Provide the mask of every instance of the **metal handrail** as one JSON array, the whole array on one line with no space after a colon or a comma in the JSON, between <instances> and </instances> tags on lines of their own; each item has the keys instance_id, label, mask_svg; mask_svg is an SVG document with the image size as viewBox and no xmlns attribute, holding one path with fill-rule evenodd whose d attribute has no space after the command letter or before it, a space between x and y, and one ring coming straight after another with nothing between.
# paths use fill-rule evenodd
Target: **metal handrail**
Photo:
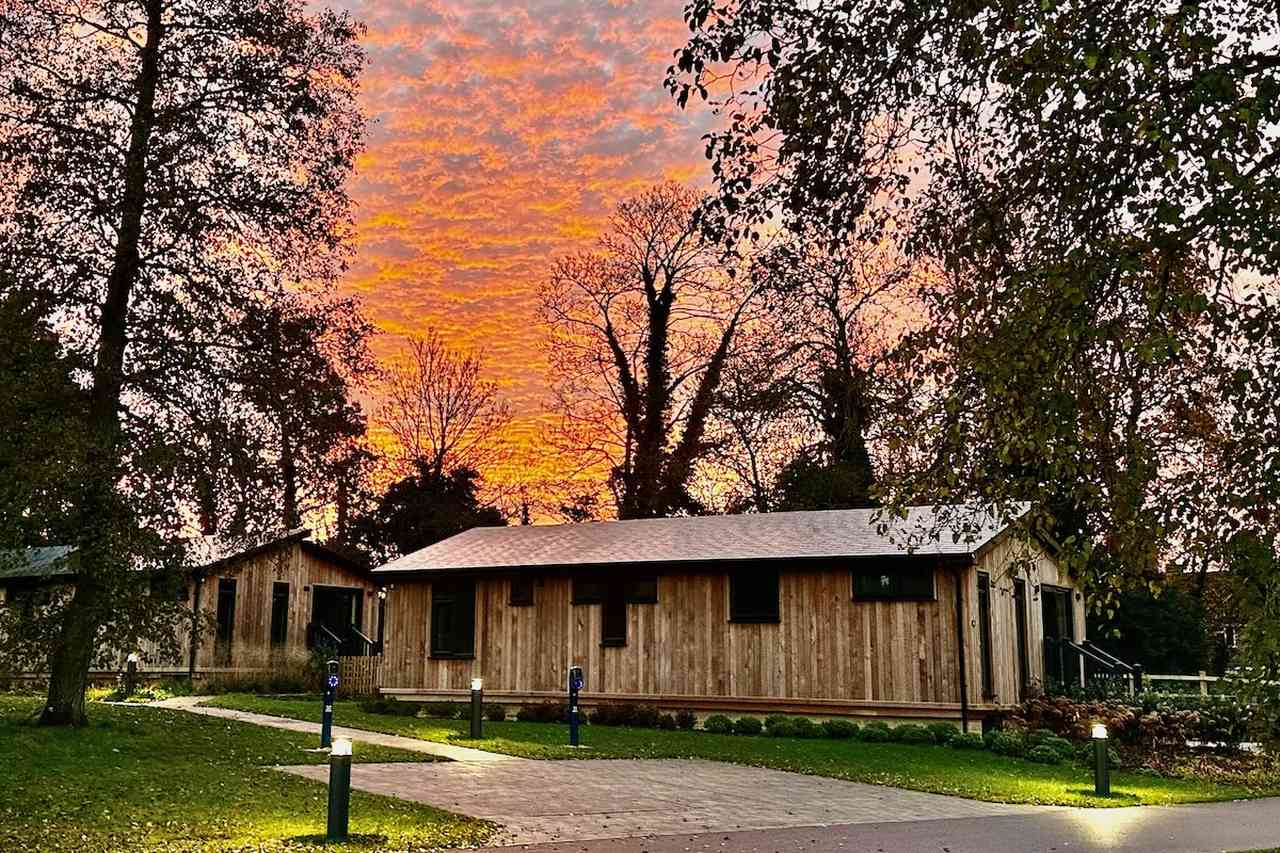
<instances>
[{"instance_id":1,"label":"metal handrail","mask_svg":"<svg viewBox=\"0 0 1280 853\"><path fill-rule=\"evenodd\" d=\"M351 632L365 644L365 651L366 655L369 654L372 649L375 645L375 641L363 633L360 629L353 625L350 628Z\"/></svg>"},{"instance_id":2,"label":"metal handrail","mask_svg":"<svg viewBox=\"0 0 1280 853\"><path fill-rule=\"evenodd\" d=\"M1130 673L1134 670L1134 666L1127 663L1116 657L1098 646L1089 640L1084 640L1080 645L1090 650L1096 655L1111 663L1112 668L1120 668Z\"/></svg>"}]
</instances>

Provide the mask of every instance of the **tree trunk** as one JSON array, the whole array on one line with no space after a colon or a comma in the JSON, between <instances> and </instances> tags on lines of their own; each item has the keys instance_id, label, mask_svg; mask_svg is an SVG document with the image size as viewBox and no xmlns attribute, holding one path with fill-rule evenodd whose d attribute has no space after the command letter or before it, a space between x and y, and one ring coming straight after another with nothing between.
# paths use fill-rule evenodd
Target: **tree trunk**
<instances>
[{"instance_id":1,"label":"tree trunk","mask_svg":"<svg viewBox=\"0 0 1280 853\"><path fill-rule=\"evenodd\" d=\"M81 725L86 722L85 692L103 605L100 575L115 569L124 571L122 555L115 553L113 531L123 518L116 486L120 464L120 400L123 382L130 296L140 269L139 244L146 201L147 156L154 124L154 103L159 74L159 50L163 32L163 0L147 0L147 38L141 52L129 146L124 165L124 183L117 243L99 320L99 341L92 373L86 479L77 507L77 582L50 655L49 693L39 721L44 725Z\"/></svg>"}]
</instances>

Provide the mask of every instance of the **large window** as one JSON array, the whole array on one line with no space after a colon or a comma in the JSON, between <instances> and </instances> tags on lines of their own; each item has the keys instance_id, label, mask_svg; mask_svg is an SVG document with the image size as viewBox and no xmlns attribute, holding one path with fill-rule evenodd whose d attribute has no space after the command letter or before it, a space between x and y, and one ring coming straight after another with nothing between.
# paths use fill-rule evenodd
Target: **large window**
<instances>
[{"instance_id":1,"label":"large window","mask_svg":"<svg viewBox=\"0 0 1280 853\"><path fill-rule=\"evenodd\" d=\"M228 578L220 578L218 584L216 616L215 658L219 665L226 666L231 665L233 633L235 616L237 580Z\"/></svg>"},{"instance_id":2,"label":"large window","mask_svg":"<svg viewBox=\"0 0 1280 853\"><path fill-rule=\"evenodd\" d=\"M776 570L760 568L743 570L730 575L730 618L731 622L752 623L769 623L778 622L780 618L779 593L779 574Z\"/></svg>"},{"instance_id":3,"label":"large window","mask_svg":"<svg viewBox=\"0 0 1280 853\"><path fill-rule=\"evenodd\" d=\"M602 646L625 646L627 641L627 604L657 604L657 576L650 575L628 578L574 577L572 601L574 605L602 604Z\"/></svg>"},{"instance_id":4,"label":"large window","mask_svg":"<svg viewBox=\"0 0 1280 853\"><path fill-rule=\"evenodd\" d=\"M275 582L273 585L272 596L270 632L271 647L282 647L287 643L288 621L288 614L290 585L286 582Z\"/></svg>"},{"instance_id":5,"label":"large window","mask_svg":"<svg viewBox=\"0 0 1280 853\"><path fill-rule=\"evenodd\" d=\"M431 656L437 658L470 658L474 656L475 598L474 582L469 581L453 581L449 582L433 582L432 587L431 626Z\"/></svg>"},{"instance_id":6,"label":"large window","mask_svg":"<svg viewBox=\"0 0 1280 853\"><path fill-rule=\"evenodd\" d=\"M877 568L859 568L852 571L852 587L854 600L935 600L934 571L932 566L882 566Z\"/></svg>"}]
</instances>

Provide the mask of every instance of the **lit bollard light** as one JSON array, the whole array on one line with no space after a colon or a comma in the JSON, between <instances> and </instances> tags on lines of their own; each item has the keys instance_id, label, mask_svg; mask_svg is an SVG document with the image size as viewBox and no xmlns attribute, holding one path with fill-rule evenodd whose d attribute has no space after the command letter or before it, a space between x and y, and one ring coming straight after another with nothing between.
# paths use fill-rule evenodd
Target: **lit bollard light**
<instances>
[{"instance_id":1,"label":"lit bollard light","mask_svg":"<svg viewBox=\"0 0 1280 853\"><path fill-rule=\"evenodd\" d=\"M350 782L352 753L352 744L351 739L340 737L333 741L330 756L327 826L327 841L347 841L349 829Z\"/></svg>"},{"instance_id":2,"label":"lit bollard light","mask_svg":"<svg viewBox=\"0 0 1280 853\"><path fill-rule=\"evenodd\" d=\"M1092 726L1092 736L1094 747L1094 769L1095 793L1100 796L1109 796L1111 792L1109 774L1108 741L1108 733L1104 724L1098 723Z\"/></svg>"},{"instance_id":3,"label":"lit bollard light","mask_svg":"<svg viewBox=\"0 0 1280 853\"><path fill-rule=\"evenodd\" d=\"M139 656L137 653L130 653L127 658L124 692L125 699L131 697L137 689Z\"/></svg>"},{"instance_id":4,"label":"lit bollard light","mask_svg":"<svg viewBox=\"0 0 1280 853\"><path fill-rule=\"evenodd\" d=\"M483 683L481 678L473 678L471 684L471 708L470 737L477 740L482 738L482 691Z\"/></svg>"}]
</instances>

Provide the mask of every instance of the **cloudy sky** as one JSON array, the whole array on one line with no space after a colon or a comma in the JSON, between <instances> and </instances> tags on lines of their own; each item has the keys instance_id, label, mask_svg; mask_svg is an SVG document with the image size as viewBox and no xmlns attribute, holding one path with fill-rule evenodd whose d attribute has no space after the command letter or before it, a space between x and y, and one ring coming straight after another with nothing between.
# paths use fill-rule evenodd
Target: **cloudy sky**
<instances>
[{"instance_id":1,"label":"cloudy sky","mask_svg":"<svg viewBox=\"0 0 1280 853\"><path fill-rule=\"evenodd\" d=\"M663 177L705 183L707 171L700 138L710 117L702 110L681 113L661 85L664 72L686 32L677 0L339 0L368 27L364 103L374 123L353 191L358 207L359 257L346 285L363 298L373 319L387 333L377 345L380 355L395 350L399 336L436 328L453 344L484 348L491 370L522 417L526 432L546 400L543 362L535 311L551 258L587 246L615 201Z\"/></svg>"}]
</instances>

